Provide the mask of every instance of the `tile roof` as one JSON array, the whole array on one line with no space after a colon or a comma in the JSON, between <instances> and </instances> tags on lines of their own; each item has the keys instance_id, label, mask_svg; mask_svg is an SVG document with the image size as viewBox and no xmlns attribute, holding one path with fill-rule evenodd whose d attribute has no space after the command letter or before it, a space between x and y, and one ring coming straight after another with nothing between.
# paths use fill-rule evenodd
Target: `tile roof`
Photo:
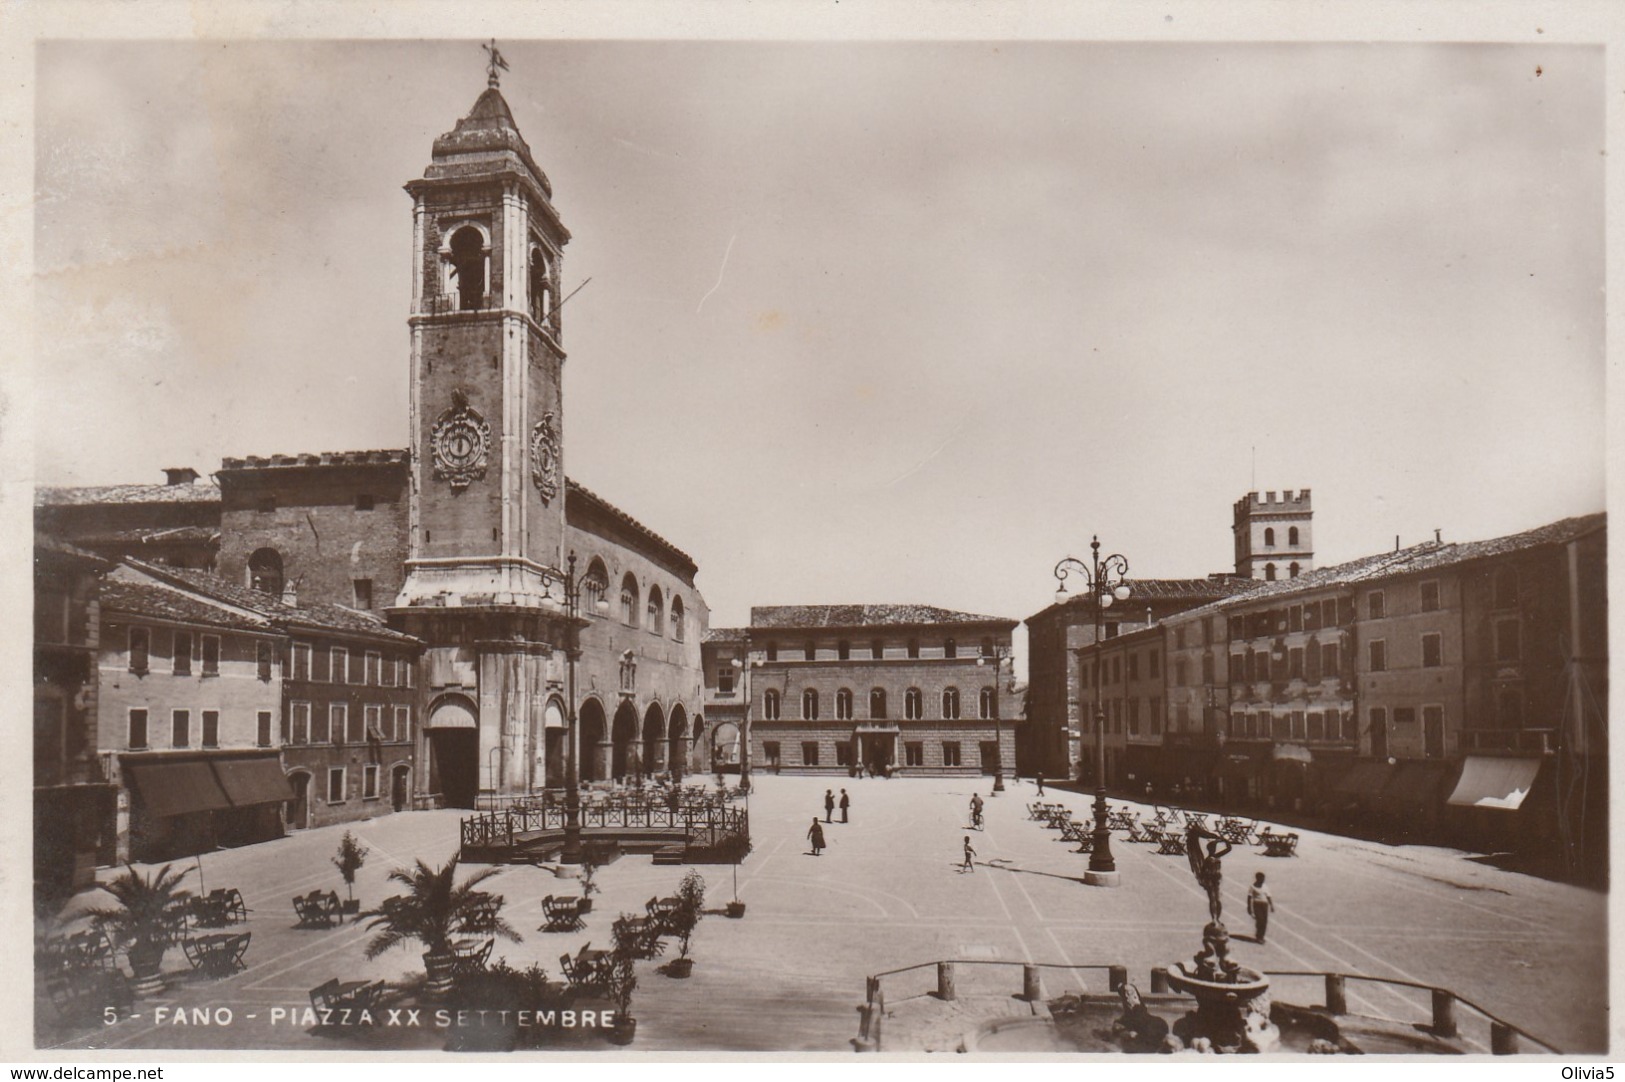
<instances>
[{"instance_id":1,"label":"tile roof","mask_svg":"<svg viewBox=\"0 0 1625 1082\"><path fill-rule=\"evenodd\" d=\"M1012 628L1019 622L1007 618L973 614L922 605L855 604L851 605L771 606L752 607L751 612L751 628L849 628L879 626L984 624L1006 625Z\"/></svg>"},{"instance_id":2,"label":"tile roof","mask_svg":"<svg viewBox=\"0 0 1625 1082\"><path fill-rule=\"evenodd\" d=\"M273 595L234 583L211 572L178 568L126 559L129 566L168 583L255 612L280 626L363 635L403 643L418 643L415 638L387 627L381 619L370 613L324 603L289 605Z\"/></svg>"},{"instance_id":3,"label":"tile roof","mask_svg":"<svg viewBox=\"0 0 1625 1082\"><path fill-rule=\"evenodd\" d=\"M103 610L115 610L122 613L180 622L262 632L272 632L276 630L269 620L231 611L189 594L183 590L166 584L135 582L107 579L100 586L99 598Z\"/></svg>"},{"instance_id":4,"label":"tile roof","mask_svg":"<svg viewBox=\"0 0 1625 1082\"><path fill-rule=\"evenodd\" d=\"M657 545L666 549L688 567L691 574L698 570L697 564L690 556L628 514L573 479L567 477L568 495L577 495L593 501L606 510L610 516L624 525L642 534Z\"/></svg>"},{"instance_id":5,"label":"tile roof","mask_svg":"<svg viewBox=\"0 0 1625 1082\"><path fill-rule=\"evenodd\" d=\"M1568 518L1516 534L1475 542L1427 542L1394 551L1373 554L1335 565L1315 569L1292 579L1252 583L1247 591L1177 615L1179 619L1196 617L1244 603L1433 570L1546 545L1564 543L1606 527L1606 512Z\"/></svg>"},{"instance_id":6,"label":"tile roof","mask_svg":"<svg viewBox=\"0 0 1625 1082\"><path fill-rule=\"evenodd\" d=\"M123 545L131 542L142 543L190 543L219 541L219 529L207 526L182 526L158 529L152 528L119 530L79 536L75 540L82 545Z\"/></svg>"},{"instance_id":7,"label":"tile roof","mask_svg":"<svg viewBox=\"0 0 1625 1082\"><path fill-rule=\"evenodd\" d=\"M226 457L222 461L222 471L228 471L280 467L349 466L407 464L411 458L407 449L375 449L370 450L312 453L278 454L267 456Z\"/></svg>"},{"instance_id":8,"label":"tile roof","mask_svg":"<svg viewBox=\"0 0 1625 1082\"><path fill-rule=\"evenodd\" d=\"M35 486L35 507L119 504L199 503L204 504L220 502L220 489L214 484L129 484L101 486Z\"/></svg>"},{"instance_id":9,"label":"tile roof","mask_svg":"<svg viewBox=\"0 0 1625 1082\"><path fill-rule=\"evenodd\" d=\"M711 643L715 642L728 643L735 643L742 642L747 638L749 628L711 628L707 630L702 638L702 643Z\"/></svg>"}]
</instances>

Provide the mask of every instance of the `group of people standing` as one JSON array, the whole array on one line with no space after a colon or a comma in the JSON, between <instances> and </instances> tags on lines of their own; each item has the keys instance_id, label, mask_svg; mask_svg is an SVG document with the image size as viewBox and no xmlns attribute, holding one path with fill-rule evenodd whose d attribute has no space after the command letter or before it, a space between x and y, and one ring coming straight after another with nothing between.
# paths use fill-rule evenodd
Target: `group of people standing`
<instances>
[{"instance_id":1,"label":"group of people standing","mask_svg":"<svg viewBox=\"0 0 1625 1082\"><path fill-rule=\"evenodd\" d=\"M846 790L842 787L838 801L831 789L827 789L824 798L825 818L822 824L815 815L807 834L811 847L811 855L818 856L827 845L823 829L825 823L833 824L833 813L838 806L841 813L841 822L846 825L849 821L850 798Z\"/></svg>"}]
</instances>

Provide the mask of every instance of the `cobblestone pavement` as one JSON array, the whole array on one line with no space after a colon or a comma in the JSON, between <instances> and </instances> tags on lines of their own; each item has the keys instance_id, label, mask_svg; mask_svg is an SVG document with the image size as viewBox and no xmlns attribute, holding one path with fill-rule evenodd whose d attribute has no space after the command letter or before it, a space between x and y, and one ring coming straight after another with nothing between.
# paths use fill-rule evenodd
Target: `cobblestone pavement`
<instances>
[{"instance_id":1,"label":"cobblestone pavement","mask_svg":"<svg viewBox=\"0 0 1625 1082\"><path fill-rule=\"evenodd\" d=\"M632 1012L640 1022L634 1050L843 1051L856 1034L865 975L947 958L1081 967L1045 970L1045 995L1105 984L1090 965L1125 964L1135 982L1148 982L1149 969L1195 954L1207 906L1185 860L1113 837L1122 887L1103 890L1082 885L1088 858L1025 814L1036 789L1027 780L988 800L988 779L862 779L758 776L750 808L756 850L738 870L738 894L749 906L744 920L706 917L694 938L694 977L673 981L643 962ZM1266 871L1277 906L1266 947L1236 939L1232 952L1243 964L1265 970L1332 970L1443 985L1569 1052L1603 1052L1607 1042L1607 895L1485 866L1458 851L1420 846L1398 847L1302 831L1298 857L1279 859L1242 846L1225 860L1224 903L1232 934L1251 933L1243 898L1255 871ZM363 1040L336 1041L272 1019L273 1007L306 1007L309 989L332 977L402 980L423 969L415 944L367 962L363 926L311 932L295 928L291 897L314 888L344 890L330 859L343 828L323 828L260 845L203 857L205 887L237 886L251 908L248 969L220 982L193 980L178 950L166 957L171 990L138 1006L141 1015L88 1033L42 1032L43 1043L65 1048L256 1048L310 1051L440 1047L445 1035L429 1028L382 1030ZM538 960L556 977L559 956L587 943L608 948L613 917L673 890L686 868L653 866L648 856L627 856L599 871L602 892L584 931L541 934L541 897L579 889L539 867L509 866L488 885L508 899L505 914L525 935L522 943L497 942L496 955L522 967ZM367 906L396 891L385 875L416 857L438 863L456 851L458 812L401 813L351 827L371 850L355 891ZM1427 1019L1427 993L1351 982L1351 1010L1418 1021ZM826 787L851 793L853 822L825 827L829 848L814 858L804 836ZM155 1024L154 1007L228 1006L231 1025ZM1020 970L1013 965L962 967L979 995L1001 981L1020 991ZM924 969L886 980L893 1001L931 988L935 974ZM704 866L710 908L732 897L731 867ZM1281 978L1276 998L1320 1003L1318 981ZM985 831L968 830L968 800L978 790L988 802ZM959 869L966 834L977 852L974 873ZM1089 798L1051 791L1083 818Z\"/></svg>"}]
</instances>

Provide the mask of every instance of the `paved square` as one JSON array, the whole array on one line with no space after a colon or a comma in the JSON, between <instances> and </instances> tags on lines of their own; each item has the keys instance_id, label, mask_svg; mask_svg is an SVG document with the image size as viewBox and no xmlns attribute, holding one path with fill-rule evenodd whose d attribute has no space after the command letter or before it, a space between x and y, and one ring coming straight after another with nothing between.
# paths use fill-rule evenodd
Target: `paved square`
<instances>
[{"instance_id":1,"label":"paved square","mask_svg":"<svg viewBox=\"0 0 1625 1082\"><path fill-rule=\"evenodd\" d=\"M634 1050L840 1051L850 1048L867 974L945 958L1125 965L1140 984L1151 969L1195 953L1207 905L1184 860L1113 837L1123 886L1103 890L1081 884L1087 858L1025 813L1035 787L1027 780L988 800L989 779L861 779L758 776L750 805L756 852L739 868L739 897L749 905L744 920L707 916L694 938L694 977L673 981L643 962L632 1012L640 1021ZM1264 970L1333 970L1441 984L1569 1052L1601 1052L1607 1044L1606 895L1485 866L1454 850L1381 845L1304 831L1296 858L1274 860L1243 846L1225 860L1225 913L1233 933L1251 933L1243 902L1254 871L1265 870L1277 904L1267 947L1239 941L1233 951L1243 964ZM140 1001L141 1017L88 1033L58 1035L62 1047L343 1049L441 1046L442 1033L403 1029L352 1042L314 1036L297 1026L270 1023L271 1007L305 1007L309 989L333 977L400 979L423 968L415 944L366 962L364 926L317 931L295 929L291 897L315 888L344 890L330 859L343 830L328 828L202 858L207 887L237 886L250 906L248 970L222 981L193 980L178 949L165 958L174 986L160 998ZM539 867L508 866L488 886L507 897L506 917L525 935L522 943L497 942L496 955L518 966L539 961L556 977L559 956L589 942L607 948L614 916L672 891L686 868L653 866L648 856L627 856L600 871L601 895L582 932L542 934L541 897L579 889ZM398 890L385 875L416 857L440 863L456 850L458 812L407 813L360 824L355 831L372 850L355 888L365 907ZM1403 1019L1427 1018L1426 994L1351 983L1351 1009ZM826 787L852 794L852 823L825 826L828 849L813 858L805 836ZM235 1012L231 1027L153 1024L154 1005L226 1005ZM711 909L732 896L730 867L702 866ZM1277 982L1279 998L1318 1003L1319 982ZM968 831L968 800L975 790L987 799L985 831ZM961 839L969 833L978 855L974 874L960 872ZM998 967L965 979L1004 981L1019 989L1019 973ZM1086 815L1089 797L1050 790L1050 797ZM1046 995L1078 987L1048 971Z\"/></svg>"}]
</instances>

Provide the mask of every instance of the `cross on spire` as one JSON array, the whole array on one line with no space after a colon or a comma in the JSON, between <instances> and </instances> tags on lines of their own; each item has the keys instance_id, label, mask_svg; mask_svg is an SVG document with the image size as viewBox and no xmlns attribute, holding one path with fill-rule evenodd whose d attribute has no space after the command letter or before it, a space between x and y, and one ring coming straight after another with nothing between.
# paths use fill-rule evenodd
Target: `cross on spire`
<instances>
[{"instance_id":1,"label":"cross on spire","mask_svg":"<svg viewBox=\"0 0 1625 1082\"><path fill-rule=\"evenodd\" d=\"M499 86L499 69L505 71L510 69L508 64L498 49L494 37L488 44L482 44L481 48L488 53L488 86L495 88Z\"/></svg>"}]
</instances>

